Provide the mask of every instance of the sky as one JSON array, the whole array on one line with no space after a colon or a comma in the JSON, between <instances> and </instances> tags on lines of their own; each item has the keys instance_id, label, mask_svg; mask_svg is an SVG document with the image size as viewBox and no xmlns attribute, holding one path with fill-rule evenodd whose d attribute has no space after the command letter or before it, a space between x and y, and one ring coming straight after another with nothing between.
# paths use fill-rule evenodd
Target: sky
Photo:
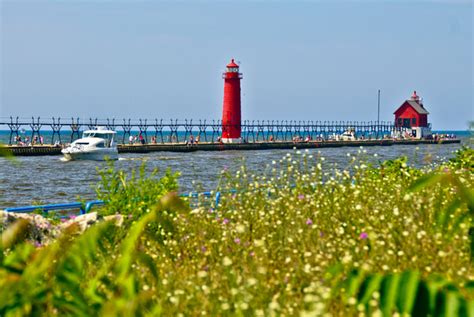
<instances>
[{"instance_id":1,"label":"sky","mask_svg":"<svg viewBox=\"0 0 474 317\"><path fill-rule=\"evenodd\" d=\"M239 61L242 74L242 120L348 120L369 121L377 119L377 89L381 90L381 120L394 120L393 112L416 90L423 99L434 129L466 129L468 120L474 120L473 79L473 1L167 1L47 1L0 0L0 117L19 116L106 118L221 119L223 88L222 72L232 57Z\"/></svg>"}]
</instances>

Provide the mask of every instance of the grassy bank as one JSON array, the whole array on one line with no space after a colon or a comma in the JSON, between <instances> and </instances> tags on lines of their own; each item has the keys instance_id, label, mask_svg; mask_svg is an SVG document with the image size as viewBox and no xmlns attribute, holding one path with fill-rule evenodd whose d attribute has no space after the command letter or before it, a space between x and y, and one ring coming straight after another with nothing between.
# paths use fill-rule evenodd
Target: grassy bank
<instances>
[{"instance_id":1,"label":"grassy bank","mask_svg":"<svg viewBox=\"0 0 474 317\"><path fill-rule=\"evenodd\" d=\"M435 315L455 316L472 313L474 296L473 241L470 234L474 204L472 189L474 181L474 150L464 148L447 164L424 169L410 168L404 158L372 166L362 157L348 157L349 169L324 168L325 158L298 152L289 154L277 162L271 162L264 174L255 175L243 166L236 174L224 173L219 189L222 195L219 205L212 204L191 210L188 204L176 195L178 175L169 172L160 179L157 172L147 176L142 168L131 176L110 166L101 172L102 180L97 189L98 197L109 202L101 212L107 215L118 213L125 215L126 220L120 223L109 222L93 226L79 236L74 226L69 227L56 242L39 248L21 238L28 225L20 222L3 232L0 275L0 315L76 315L85 316L230 315L256 316L273 315L388 315L406 313L416 316Z\"/></svg>"}]
</instances>

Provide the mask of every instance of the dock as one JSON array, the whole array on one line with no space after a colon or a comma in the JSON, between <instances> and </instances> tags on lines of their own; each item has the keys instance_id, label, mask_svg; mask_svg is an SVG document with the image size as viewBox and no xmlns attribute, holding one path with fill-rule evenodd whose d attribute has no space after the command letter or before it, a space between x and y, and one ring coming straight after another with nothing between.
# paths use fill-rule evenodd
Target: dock
<instances>
[{"instance_id":1,"label":"dock","mask_svg":"<svg viewBox=\"0 0 474 317\"><path fill-rule=\"evenodd\" d=\"M403 140L380 139L378 140L337 141L287 142L283 141L265 142L239 143L228 144L204 142L202 143L191 145L183 143L135 144L119 144L118 149L119 153L139 153L162 152L184 152L207 151L246 150L254 150L295 149L329 148L342 147L356 147L410 145L435 144L453 144L462 142L458 139L424 140L423 139ZM62 146L46 145L22 146L10 145L3 148L15 156L32 156L61 155Z\"/></svg>"}]
</instances>

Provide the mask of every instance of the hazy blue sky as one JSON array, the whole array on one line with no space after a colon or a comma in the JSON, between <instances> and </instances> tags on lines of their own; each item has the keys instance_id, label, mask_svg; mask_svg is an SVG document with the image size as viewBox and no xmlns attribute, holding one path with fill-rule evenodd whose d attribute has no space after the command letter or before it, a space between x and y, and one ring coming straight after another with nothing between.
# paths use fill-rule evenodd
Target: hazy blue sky
<instances>
[{"instance_id":1,"label":"hazy blue sky","mask_svg":"<svg viewBox=\"0 0 474 317\"><path fill-rule=\"evenodd\" d=\"M1 18L1 83L0 116L56 116L105 117L218 119L221 115L223 88L222 71L232 56L242 63L242 119L351 120L376 120L377 88L382 90L381 120L393 120L393 111L416 89L424 99L435 129L465 129L467 120L473 120L473 5L471 1L345 1L214 2L104 1L0 1Z\"/></svg>"}]
</instances>

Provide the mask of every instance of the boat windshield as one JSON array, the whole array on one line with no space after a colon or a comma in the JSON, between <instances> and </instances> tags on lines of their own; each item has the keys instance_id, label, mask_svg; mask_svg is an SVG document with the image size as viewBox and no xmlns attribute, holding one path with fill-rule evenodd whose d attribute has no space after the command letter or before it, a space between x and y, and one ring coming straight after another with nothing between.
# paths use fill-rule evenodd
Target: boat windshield
<instances>
[{"instance_id":1,"label":"boat windshield","mask_svg":"<svg viewBox=\"0 0 474 317\"><path fill-rule=\"evenodd\" d=\"M112 133L94 132L84 132L83 134L83 138L101 138L105 140L106 147L110 147L113 143L113 135ZM104 147L103 145L99 147Z\"/></svg>"},{"instance_id":2,"label":"boat windshield","mask_svg":"<svg viewBox=\"0 0 474 317\"><path fill-rule=\"evenodd\" d=\"M112 133L94 132L84 132L83 136L84 138L89 137L103 138L105 139L110 138L114 135Z\"/></svg>"}]
</instances>

